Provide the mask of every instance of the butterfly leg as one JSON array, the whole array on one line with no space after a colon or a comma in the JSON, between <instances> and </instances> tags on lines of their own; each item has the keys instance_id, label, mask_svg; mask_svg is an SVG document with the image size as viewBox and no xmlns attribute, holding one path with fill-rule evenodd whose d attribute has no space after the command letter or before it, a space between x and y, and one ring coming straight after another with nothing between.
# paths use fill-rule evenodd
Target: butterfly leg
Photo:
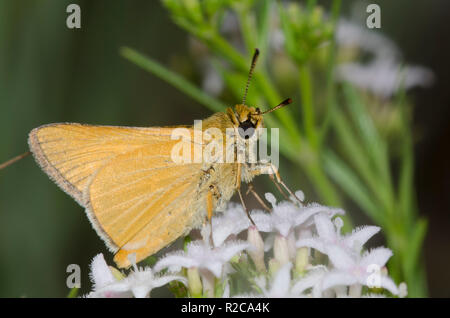
<instances>
[{"instance_id":1,"label":"butterfly leg","mask_svg":"<svg viewBox=\"0 0 450 318\"><path fill-rule=\"evenodd\" d=\"M213 235L212 221L213 211L213 199L215 187L214 185L210 185L210 187L207 196L207 215L210 225L210 238L211 246L214 246Z\"/></svg>"},{"instance_id":2,"label":"butterfly leg","mask_svg":"<svg viewBox=\"0 0 450 318\"><path fill-rule=\"evenodd\" d=\"M287 186L281 178L277 168L272 164L270 163L266 163L268 164L263 164L255 166L252 172L254 176L262 174L269 174L270 179L272 180L279 191L285 198L286 199L292 201L283 189L283 188L294 198L301 204L303 204L303 203Z\"/></svg>"},{"instance_id":3,"label":"butterfly leg","mask_svg":"<svg viewBox=\"0 0 450 318\"><path fill-rule=\"evenodd\" d=\"M273 182L277 189L283 196L286 200L290 200L289 196L286 193L280 186L280 185L276 180L274 176L276 171L277 171L275 167L274 168L272 164L262 164L254 167L252 172L253 176L257 176L263 174L268 174L272 182Z\"/></svg>"},{"instance_id":4,"label":"butterfly leg","mask_svg":"<svg viewBox=\"0 0 450 318\"><path fill-rule=\"evenodd\" d=\"M240 163L238 163L237 175L236 186L237 191L241 202L244 209L249 219L253 225L255 225L254 221L253 221L243 199L243 197L240 189L241 181L241 174L242 164Z\"/></svg>"},{"instance_id":5,"label":"butterfly leg","mask_svg":"<svg viewBox=\"0 0 450 318\"><path fill-rule=\"evenodd\" d=\"M272 175L274 174L270 174L269 177L274 184L278 190L283 196L285 199L290 200L288 196L285 192L280 186L278 182L276 181L274 176Z\"/></svg>"},{"instance_id":6,"label":"butterfly leg","mask_svg":"<svg viewBox=\"0 0 450 318\"><path fill-rule=\"evenodd\" d=\"M254 194L253 195L263 208L269 212L271 212L271 209L267 206L259 195L254 189L254 187L252 183L249 183L248 185L248 189L246 193L247 196L250 193Z\"/></svg>"},{"instance_id":7,"label":"butterfly leg","mask_svg":"<svg viewBox=\"0 0 450 318\"><path fill-rule=\"evenodd\" d=\"M32 153L29 151L28 151L9 160L1 164L0 165L0 170L1 170L9 166L17 161L18 161L26 157Z\"/></svg>"},{"instance_id":8,"label":"butterfly leg","mask_svg":"<svg viewBox=\"0 0 450 318\"><path fill-rule=\"evenodd\" d=\"M273 172L274 173L270 175L272 180L277 182L274 184L281 184L287 192L301 204L303 204L303 203L295 194L295 193L290 190L281 178L280 174L279 174L277 169L272 163L270 166ZM275 178L273 178L273 175L275 175ZM282 190L279 188L278 186L279 190Z\"/></svg>"}]
</instances>

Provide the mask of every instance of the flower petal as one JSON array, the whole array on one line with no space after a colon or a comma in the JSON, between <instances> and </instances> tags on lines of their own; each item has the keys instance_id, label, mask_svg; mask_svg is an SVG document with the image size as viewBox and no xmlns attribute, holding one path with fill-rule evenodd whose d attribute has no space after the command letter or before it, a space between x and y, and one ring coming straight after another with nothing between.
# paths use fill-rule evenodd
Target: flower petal
<instances>
[{"instance_id":1,"label":"flower petal","mask_svg":"<svg viewBox=\"0 0 450 318\"><path fill-rule=\"evenodd\" d=\"M181 282L185 285L187 286L188 284L188 282L186 278L182 276L174 275L163 275L165 276L155 277L153 281L153 286L155 287L159 287L167 284L172 281L176 280Z\"/></svg>"},{"instance_id":2,"label":"flower petal","mask_svg":"<svg viewBox=\"0 0 450 318\"><path fill-rule=\"evenodd\" d=\"M300 295L304 293L307 289L311 288L319 284L324 277L326 273L326 272L323 268L319 268L315 270L312 270L305 276L295 283L291 290L292 294L296 295Z\"/></svg>"},{"instance_id":3,"label":"flower petal","mask_svg":"<svg viewBox=\"0 0 450 318\"><path fill-rule=\"evenodd\" d=\"M231 207L227 209L226 213L223 213L222 215L214 217L212 220L213 228L213 238L215 246L221 246L226 239L231 235L236 235L240 233L251 225L250 221L246 214L241 205L231 205Z\"/></svg>"},{"instance_id":4,"label":"flower petal","mask_svg":"<svg viewBox=\"0 0 450 318\"><path fill-rule=\"evenodd\" d=\"M354 284L358 282L358 280L355 276L350 274L350 273L343 271L338 270L327 273L323 279L322 285L322 289L323 291L330 288L338 286L349 286Z\"/></svg>"},{"instance_id":5,"label":"flower petal","mask_svg":"<svg viewBox=\"0 0 450 318\"><path fill-rule=\"evenodd\" d=\"M314 218L317 231L320 238L331 242L337 240L337 236L335 227L333 223L330 218L322 214L317 214Z\"/></svg>"},{"instance_id":6,"label":"flower petal","mask_svg":"<svg viewBox=\"0 0 450 318\"><path fill-rule=\"evenodd\" d=\"M90 267L91 271L90 273L90 277L94 285L93 289L96 290L100 289L103 287L116 281L104 258L103 254L100 253L94 257L91 263Z\"/></svg>"},{"instance_id":7,"label":"flower petal","mask_svg":"<svg viewBox=\"0 0 450 318\"><path fill-rule=\"evenodd\" d=\"M291 276L290 271L292 267L292 263L287 263L281 267L277 272L272 282L271 287L269 293L271 298L272 297L285 297L288 293L289 292Z\"/></svg>"},{"instance_id":8,"label":"flower petal","mask_svg":"<svg viewBox=\"0 0 450 318\"><path fill-rule=\"evenodd\" d=\"M232 257L246 249L250 246L248 242L240 241L232 241L234 242L229 242L222 246L217 252L220 253L220 259L225 262L231 259Z\"/></svg>"},{"instance_id":9,"label":"flower petal","mask_svg":"<svg viewBox=\"0 0 450 318\"><path fill-rule=\"evenodd\" d=\"M350 254L350 251L339 246L330 244L330 245L326 246L325 250L325 254L327 254L332 264L338 269L346 270L354 268L356 266L356 262L355 261Z\"/></svg>"},{"instance_id":10,"label":"flower petal","mask_svg":"<svg viewBox=\"0 0 450 318\"><path fill-rule=\"evenodd\" d=\"M296 243L296 247L308 247L313 248L324 254L325 254L325 245L323 241L319 238L317 237L313 237L311 238L307 238L298 240Z\"/></svg>"},{"instance_id":11,"label":"flower petal","mask_svg":"<svg viewBox=\"0 0 450 318\"><path fill-rule=\"evenodd\" d=\"M373 264L377 265L380 267L386 266L385 265L389 259L393 254L391 250L387 248L381 247L373 249L370 251L365 253L360 261L360 266L367 268L368 266Z\"/></svg>"},{"instance_id":12,"label":"flower petal","mask_svg":"<svg viewBox=\"0 0 450 318\"><path fill-rule=\"evenodd\" d=\"M344 237L344 244L350 248L354 248L357 245L361 247L366 243L369 239L380 231L380 227L374 226L365 226L357 228L356 229L352 231L352 233Z\"/></svg>"},{"instance_id":13,"label":"flower petal","mask_svg":"<svg viewBox=\"0 0 450 318\"><path fill-rule=\"evenodd\" d=\"M168 254L158 261L154 266L154 270L158 272L167 267L170 272L177 272L183 267L185 268L198 267L199 262L189 257L185 256L183 252L177 252Z\"/></svg>"}]
</instances>

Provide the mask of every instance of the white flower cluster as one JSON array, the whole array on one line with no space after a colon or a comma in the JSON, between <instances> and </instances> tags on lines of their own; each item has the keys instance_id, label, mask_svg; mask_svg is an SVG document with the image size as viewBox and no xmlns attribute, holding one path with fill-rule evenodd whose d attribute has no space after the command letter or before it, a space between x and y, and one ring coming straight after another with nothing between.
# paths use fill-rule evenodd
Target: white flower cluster
<instances>
[{"instance_id":1,"label":"white flower cluster","mask_svg":"<svg viewBox=\"0 0 450 318\"><path fill-rule=\"evenodd\" d=\"M419 86L426 87L432 84L434 80L434 75L432 71L424 67L415 65L404 65L401 60L401 54L394 42L380 33L364 28L357 24L341 19L338 24L336 34L336 40L340 49L349 48L363 51L373 55L369 63L349 62L338 65L337 70L337 79L343 81L347 81L358 87L369 91L375 95L385 99L392 97L400 88L408 89Z\"/></svg>"},{"instance_id":2,"label":"white flower cluster","mask_svg":"<svg viewBox=\"0 0 450 318\"><path fill-rule=\"evenodd\" d=\"M288 201L277 202L272 194L268 193L265 198L272 204L272 212L254 211L251 215L254 225L250 221L241 206L231 205L222 215L214 217L212 221L213 235L209 225L205 225L202 230L202 239L187 244L184 250L170 253L161 258L153 267L138 268L132 259L133 268L127 276L105 263L102 253L93 258L91 269L91 278L93 282L93 290L87 297L149 297L152 289L166 284L172 281L178 281L187 287L186 296L197 297L383 297L387 295L406 297L406 286L403 282L398 287L388 275L385 265L392 254L391 250L381 247L368 251L363 249L363 245L381 229L375 226L360 227L348 234L342 235L343 220L337 215L343 215L344 211L315 204L305 205ZM247 275L249 285L247 291L235 290L232 278L241 268L247 268L241 275ZM237 239L238 235L245 235L246 231L247 241ZM299 190L295 196L303 199L303 195Z\"/></svg>"}]
</instances>

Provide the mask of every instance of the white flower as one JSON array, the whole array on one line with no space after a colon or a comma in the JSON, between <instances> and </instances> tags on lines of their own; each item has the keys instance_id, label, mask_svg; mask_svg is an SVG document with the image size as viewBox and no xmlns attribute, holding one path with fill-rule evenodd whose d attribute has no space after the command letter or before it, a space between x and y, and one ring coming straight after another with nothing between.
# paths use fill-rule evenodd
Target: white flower
<instances>
[{"instance_id":1,"label":"white flower","mask_svg":"<svg viewBox=\"0 0 450 318\"><path fill-rule=\"evenodd\" d=\"M360 297L365 298L386 298L386 296L382 294L371 293L367 293L369 294L366 294Z\"/></svg>"},{"instance_id":2,"label":"white flower","mask_svg":"<svg viewBox=\"0 0 450 318\"><path fill-rule=\"evenodd\" d=\"M181 276L169 275L155 275L150 267L140 268L137 267L135 261L132 261L133 269L128 276L120 280L114 279L111 272L104 261L103 255L99 254L93 261L91 268L91 276L94 282L94 292L89 293L87 297L121 297L134 295L132 296L139 298L149 297L151 290L155 288L160 287L174 280L177 280L187 284L187 279Z\"/></svg>"},{"instance_id":3,"label":"white flower","mask_svg":"<svg viewBox=\"0 0 450 318\"><path fill-rule=\"evenodd\" d=\"M402 298L406 297L408 293L408 291L407 286L405 282L403 282L399 284L399 297Z\"/></svg>"},{"instance_id":4,"label":"white flower","mask_svg":"<svg viewBox=\"0 0 450 318\"><path fill-rule=\"evenodd\" d=\"M254 263L257 270L261 272L265 272L266 270L264 259L264 242L259 232L255 226L251 226L248 230L247 234L247 240L250 246L247 252L248 252Z\"/></svg>"},{"instance_id":5,"label":"white flower","mask_svg":"<svg viewBox=\"0 0 450 318\"><path fill-rule=\"evenodd\" d=\"M378 59L366 65L356 63L348 63L337 66L337 78L343 81L347 81L358 87L365 89L378 96L385 98L389 98L401 88L407 89L418 86L426 87L433 82L433 73L426 68L419 66L402 66L398 63L389 59Z\"/></svg>"},{"instance_id":6,"label":"white flower","mask_svg":"<svg viewBox=\"0 0 450 318\"><path fill-rule=\"evenodd\" d=\"M326 253L334 267L334 269L327 273L323 280L322 286L323 290L338 286L351 286L357 284L373 287L388 289L393 295L398 295L399 291L394 282L388 276L381 274L381 268L384 267L388 260L392 255L391 250L382 247L374 249L369 252L364 253L363 256L353 254L346 249L336 245L331 245L326 248Z\"/></svg>"},{"instance_id":7,"label":"white flower","mask_svg":"<svg viewBox=\"0 0 450 318\"><path fill-rule=\"evenodd\" d=\"M380 228L376 226L365 226L357 228L350 234L342 236L340 232L342 227L342 219L338 218L335 219L336 227L329 217L322 214L319 214L314 217L315 225L318 235L308 238L299 239L296 244L297 247L308 247L313 248L325 254L327 246L332 245L337 245L359 253L363 245L374 235L379 232Z\"/></svg>"},{"instance_id":8,"label":"white flower","mask_svg":"<svg viewBox=\"0 0 450 318\"><path fill-rule=\"evenodd\" d=\"M296 295L292 294L290 284L291 286L291 273L292 263L286 263L277 271L272 280L269 289L267 289L267 285L266 278L262 276L255 280L256 284L262 292L260 295L255 293L251 294L243 294L235 297L242 298L257 298L261 297L274 298L287 298L296 297Z\"/></svg>"},{"instance_id":9,"label":"white flower","mask_svg":"<svg viewBox=\"0 0 450 318\"><path fill-rule=\"evenodd\" d=\"M308 221L313 214L325 213L331 216L338 214L344 214L343 210L322 206L315 203L304 206L300 206L288 201L284 201L277 204L274 200L273 195L269 193L266 196L267 200L272 203L273 209L271 213L257 212L252 214L252 217L259 231L266 232L275 232L287 238L291 232L298 226Z\"/></svg>"},{"instance_id":10,"label":"white flower","mask_svg":"<svg viewBox=\"0 0 450 318\"><path fill-rule=\"evenodd\" d=\"M364 292L363 285L372 288L383 288L400 297L407 296L407 286L403 283L397 287L388 274L385 266L392 254L391 249L379 248L361 254L363 246L381 228L374 226L361 227L346 235L340 234L343 223L342 218L331 219L337 214L343 214L342 210L329 208L315 204L305 206L300 202L277 202L273 194L266 194L266 199L273 205L273 211L269 213L257 211L251 215L257 226L252 225L242 207L233 204L221 217L213 219L214 242L219 246L211 246L209 239L210 227L205 226L202 231L203 239L189 243L184 250L170 253L160 259L153 268L137 268L134 253L130 259L133 268L127 277L116 269L107 265L101 253L92 260L90 275L93 283L93 290L87 297L149 297L152 289L162 286L174 280L182 281L187 287L187 295L194 297L266 297L376 297L380 295ZM236 270L242 274L249 275L248 280L258 293L235 296L233 292L237 286L235 281L236 277L228 274ZM247 241L237 241L233 238L247 228ZM266 262L264 250L265 245L273 250L273 256ZM328 262L318 254L309 252L311 247L328 256ZM264 242L259 231L269 232L268 238ZM169 272L164 275L154 274L166 268ZM301 193L297 192L297 197L304 198ZM178 276L173 272L181 272L183 276ZM240 266L233 266L237 259ZM251 257L255 266L248 262Z\"/></svg>"},{"instance_id":11,"label":"white flower","mask_svg":"<svg viewBox=\"0 0 450 318\"><path fill-rule=\"evenodd\" d=\"M223 266L234 256L250 246L247 242L240 241L228 242L219 247L213 248L201 240L192 242L187 245L187 252L179 251L167 254L167 255L158 261L154 268L157 272L167 267L170 272L177 272L181 270L181 268L193 268L193 267L210 271L217 277L221 277Z\"/></svg>"},{"instance_id":12,"label":"white flower","mask_svg":"<svg viewBox=\"0 0 450 318\"><path fill-rule=\"evenodd\" d=\"M272 281L271 286L269 290L264 291L264 294L268 297L274 298L287 297L291 296L290 289L291 277L291 273L292 263L287 263L280 268Z\"/></svg>"},{"instance_id":13,"label":"white flower","mask_svg":"<svg viewBox=\"0 0 450 318\"><path fill-rule=\"evenodd\" d=\"M311 297L317 298L322 296L322 282L324 277L328 270L325 266L319 265L311 268L309 272L303 277L296 282L293 286L291 290L293 294L298 295L313 296ZM306 291L311 288L313 293L307 295Z\"/></svg>"},{"instance_id":14,"label":"white flower","mask_svg":"<svg viewBox=\"0 0 450 318\"><path fill-rule=\"evenodd\" d=\"M94 257L91 263L90 268L91 270L89 275L91 280L93 284L93 291L86 295L86 297L100 297L113 298L126 297L130 297L133 295L127 291L123 292L113 291L106 288L118 281L113 275L104 258L103 254L100 253Z\"/></svg>"},{"instance_id":15,"label":"white flower","mask_svg":"<svg viewBox=\"0 0 450 318\"><path fill-rule=\"evenodd\" d=\"M214 216L212 220L213 236L214 246L221 246L226 239L232 235L237 235L251 226L251 223L242 206L243 205L231 204L230 205L225 212L217 216ZM209 224L204 227L208 227L209 231Z\"/></svg>"},{"instance_id":16,"label":"white flower","mask_svg":"<svg viewBox=\"0 0 450 318\"><path fill-rule=\"evenodd\" d=\"M336 32L336 40L340 48L358 48L373 55L367 64L354 63L356 62L342 64L337 66L337 79L343 81L347 81L358 87L365 89L382 98L389 98L401 88L407 89L418 86L425 87L433 83L434 78L433 73L426 67L405 65L402 64L400 51L393 41L380 33L362 27L358 24L344 20L340 20Z\"/></svg>"},{"instance_id":17,"label":"white flower","mask_svg":"<svg viewBox=\"0 0 450 318\"><path fill-rule=\"evenodd\" d=\"M361 27L360 24L354 23L344 19L340 19L337 26L336 35L336 41L339 47L355 47L373 54L378 58L397 58L400 54L399 50L394 42L382 34L378 32Z\"/></svg>"},{"instance_id":18,"label":"white flower","mask_svg":"<svg viewBox=\"0 0 450 318\"><path fill-rule=\"evenodd\" d=\"M152 269L148 267L143 268L137 268L127 277L122 280L115 283L104 288L110 291L122 292L131 291L136 298L141 298L148 297L152 289L165 285L172 281L177 280L182 282L187 286L187 281L185 277L170 275L166 275L160 276L154 275Z\"/></svg>"},{"instance_id":19,"label":"white flower","mask_svg":"<svg viewBox=\"0 0 450 318\"><path fill-rule=\"evenodd\" d=\"M296 253L295 246L295 231L301 227L304 231L309 232L308 228L313 224L312 216L319 214L324 214L331 217L337 214L344 214L344 210L327 207L314 203L304 206L300 206L288 201L284 201L277 204L273 195L269 193L265 197L272 204L273 208L271 213L258 212L251 214L259 231L272 233L267 238L265 242L265 250L268 251L273 247L277 248L276 255L282 265L289 259L293 259ZM286 253L286 246L288 253Z\"/></svg>"},{"instance_id":20,"label":"white flower","mask_svg":"<svg viewBox=\"0 0 450 318\"><path fill-rule=\"evenodd\" d=\"M294 244L289 244L290 241L292 241L292 235L290 235L291 239L291 240L285 239L287 238L281 235L276 235L274 242L273 251L274 249L274 257L280 265L283 265L289 262L295 252L295 248L292 245Z\"/></svg>"},{"instance_id":21,"label":"white flower","mask_svg":"<svg viewBox=\"0 0 450 318\"><path fill-rule=\"evenodd\" d=\"M103 254L100 253L93 258L90 267L91 268L90 277L93 284L93 289L96 290L100 289L103 287L116 281L113 275L104 258Z\"/></svg>"}]
</instances>

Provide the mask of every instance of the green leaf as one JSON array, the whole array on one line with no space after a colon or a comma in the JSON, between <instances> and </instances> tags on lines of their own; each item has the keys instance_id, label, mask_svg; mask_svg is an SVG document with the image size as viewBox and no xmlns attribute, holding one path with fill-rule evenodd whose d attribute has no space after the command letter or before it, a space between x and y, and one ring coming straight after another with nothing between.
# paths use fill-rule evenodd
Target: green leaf
<instances>
[{"instance_id":1,"label":"green leaf","mask_svg":"<svg viewBox=\"0 0 450 318\"><path fill-rule=\"evenodd\" d=\"M300 56L299 51L297 47L293 29L288 16L282 2L277 0L278 7L279 17L285 40L286 51L290 54L293 59L297 61L301 61L302 57Z\"/></svg>"},{"instance_id":2,"label":"green leaf","mask_svg":"<svg viewBox=\"0 0 450 318\"><path fill-rule=\"evenodd\" d=\"M402 215L405 219L410 220L414 218L417 212L416 199L414 192L414 158L411 134L411 129L408 124L409 124L404 102L404 89L399 94L398 106L400 110L402 118L402 144L400 173L398 187L398 196L399 206L402 212Z\"/></svg>"},{"instance_id":3,"label":"green leaf","mask_svg":"<svg viewBox=\"0 0 450 318\"><path fill-rule=\"evenodd\" d=\"M317 1L318 0L309 0L307 1L307 5L306 7L308 11L312 11L316 5Z\"/></svg>"},{"instance_id":4,"label":"green leaf","mask_svg":"<svg viewBox=\"0 0 450 318\"><path fill-rule=\"evenodd\" d=\"M337 134L339 142L343 148L343 151L346 155L348 161L353 165L357 172L375 195L376 199L382 203L382 209L389 209L389 205L385 200L385 196L382 192L386 191L380 183L377 175L370 164L366 148L361 144L356 135L349 122L342 112L337 110L334 113L332 118L333 126Z\"/></svg>"},{"instance_id":5,"label":"green leaf","mask_svg":"<svg viewBox=\"0 0 450 318\"><path fill-rule=\"evenodd\" d=\"M244 89L247 78L242 73L230 71L221 66L219 63L214 63L214 67L218 70L222 77L225 81L226 85L231 91L236 98L236 102L240 103L244 94ZM252 106L257 107L261 107L262 101L260 97L258 92L256 91L257 87L249 87L249 88L246 100L246 104Z\"/></svg>"},{"instance_id":6,"label":"green leaf","mask_svg":"<svg viewBox=\"0 0 450 318\"><path fill-rule=\"evenodd\" d=\"M73 288L72 288L67 296L67 298L76 298L78 296L79 292L80 289L75 287Z\"/></svg>"},{"instance_id":7,"label":"green leaf","mask_svg":"<svg viewBox=\"0 0 450 318\"><path fill-rule=\"evenodd\" d=\"M414 200L414 191L413 168L414 170L413 161L413 154L406 140L403 145L402 161L401 163L399 180L398 191L398 196L399 204L402 214L404 218L409 219L415 214Z\"/></svg>"},{"instance_id":8,"label":"green leaf","mask_svg":"<svg viewBox=\"0 0 450 318\"><path fill-rule=\"evenodd\" d=\"M382 215L376 205L371 198L367 189L361 182L351 169L331 151L324 151L324 161L325 169L332 178L346 193L352 200L362 207L363 211L378 224L382 225L385 223Z\"/></svg>"},{"instance_id":9,"label":"green leaf","mask_svg":"<svg viewBox=\"0 0 450 318\"><path fill-rule=\"evenodd\" d=\"M382 178L383 184L387 190L386 193L393 193L389 166L389 161L386 142L381 138L377 131L372 119L367 110L367 108L364 104L354 88L348 84L344 84L343 88L347 103L344 104L348 107L349 113L355 124L358 132L367 148L369 154L373 161L375 167ZM392 197L386 197L385 200L392 200Z\"/></svg>"},{"instance_id":10,"label":"green leaf","mask_svg":"<svg viewBox=\"0 0 450 318\"><path fill-rule=\"evenodd\" d=\"M330 127L331 120L336 110L336 93L335 76L336 54L336 27L341 5L341 0L334 0L332 6L331 13L332 11L331 21L332 29L333 33L331 41L328 52L328 57L326 69L326 91L325 116L323 120L320 128L319 137L320 141L325 139Z\"/></svg>"},{"instance_id":11,"label":"green leaf","mask_svg":"<svg viewBox=\"0 0 450 318\"><path fill-rule=\"evenodd\" d=\"M271 0L262 0L259 14L258 33L258 48L263 52L268 52L268 46L270 31L270 22L271 12L273 1ZM265 60L266 54L261 56L262 64L265 64Z\"/></svg>"},{"instance_id":12,"label":"green leaf","mask_svg":"<svg viewBox=\"0 0 450 318\"><path fill-rule=\"evenodd\" d=\"M313 95L313 85L311 77L311 72L306 62L304 65L300 66L299 71L299 78L301 101L302 102L301 106L303 113L303 124L305 131L306 136L308 139L310 144L314 149L318 149L319 143L316 126L315 125L315 117Z\"/></svg>"},{"instance_id":13,"label":"green leaf","mask_svg":"<svg viewBox=\"0 0 450 318\"><path fill-rule=\"evenodd\" d=\"M192 22L194 24L200 25L203 24L204 19L202 14L201 5L199 0L185 0L181 3L183 3L185 9L186 15Z\"/></svg>"},{"instance_id":14,"label":"green leaf","mask_svg":"<svg viewBox=\"0 0 450 318\"><path fill-rule=\"evenodd\" d=\"M156 61L130 48L124 47L120 49L120 54L127 59L142 68L148 71L172 85L201 104L213 111L223 111L228 107L220 101L208 95L181 76L171 71Z\"/></svg>"},{"instance_id":15,"label":"green leaf","mask_svg":"<svg viewBox=\"0 0 450 318\"><path fill-rule=\"evenodd\" d=\"M157 258L155 255L150 255L152 256L149 256L143 260L143 263L147 266L154 266L156 263L158 259Z\"/></svg>"},{"instance_id":16,"label":"green leaf","mask_svg":"<svg viewBox=\"0 0 450 318\"><path fill-rule=\"evenodd\" d=\"M416 267L419 261L425 236L427 231L428 223L426 219L422 218L418 220L412 232L411 238L408 238L408 247L404 254L403 266L405 274L409 282L413 280L416 273Z\"/></svg>"},{"instance_id":17,"label":"green leaf","mask_svg":"<svg viewBox=\"0 0 450 318\"><path fill-rule=\"evenodd\" d=\"M256 47L257 43L257 34L256 19L253 10L243 9L241 10L236 10L239 17L239 21L242 35L247 48L247 52L251 54Z\"/></svg>"}]
</instances>

